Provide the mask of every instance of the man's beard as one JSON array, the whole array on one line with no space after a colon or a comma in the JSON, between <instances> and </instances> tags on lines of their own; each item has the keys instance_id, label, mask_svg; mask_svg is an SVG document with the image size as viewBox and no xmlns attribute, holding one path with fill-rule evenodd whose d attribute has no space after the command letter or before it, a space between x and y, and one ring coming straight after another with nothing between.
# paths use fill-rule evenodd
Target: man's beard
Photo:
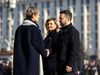
<instances>
[{"instance_id":1,"label":"man's beard","mask_svg":"<svg viewBox=\"0 0 100 75\"><path fill-rule=\"evenodd\" d=\"M60 24L63 28L64 24L61 22L60 23Z\"/></svg>"}]
</instances>

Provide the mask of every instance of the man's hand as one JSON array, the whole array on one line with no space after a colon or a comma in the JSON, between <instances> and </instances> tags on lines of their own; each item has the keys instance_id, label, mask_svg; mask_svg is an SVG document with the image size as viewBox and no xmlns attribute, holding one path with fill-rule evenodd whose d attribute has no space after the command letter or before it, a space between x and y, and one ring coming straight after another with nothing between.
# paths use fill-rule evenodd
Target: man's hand
<instances>
[{"instance_id":1,"label":"man's hand","mask_svg":"<svg viewBox=\"0 0 100 75\"><path fill-rule=\"evenodd\" d=\"M72 67L68 66L66 66L66 72L72 72Z\"/></svg>"},{"instance_id":2,"label":"man's hand","mask_svg":"<svg viewBox=\"0 0 100 75\"><path fill-rule=\"evenodd\" d=\"M48 55L49 57L50 53L49 49L46 49L47 53L47 57Z\"/></svg>"}]
</instances>

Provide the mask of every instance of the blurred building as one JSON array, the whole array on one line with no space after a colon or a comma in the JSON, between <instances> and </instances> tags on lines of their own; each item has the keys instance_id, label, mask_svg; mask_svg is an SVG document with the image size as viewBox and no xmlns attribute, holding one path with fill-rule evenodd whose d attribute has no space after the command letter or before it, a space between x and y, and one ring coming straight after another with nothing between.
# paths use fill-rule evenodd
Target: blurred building
<instances>
[{"instance_id":1,"label":"blurred building","mask_svg":"<svg viewBox=\"0 0 100 75\"><path fill-rule=\"evenodd\" d=\"M44 26L45 22L45 21L48 17L52 17L59 18L59 11L63 9L69 9L73 14L73 19L72 21L75 26L80 32L81 41L83 50L85 51L83 52L88 54L86 55L97 55L100 60L100 57L100 25L100 0L0 0L0 48L8 50L8 51L13 49L13 44L15 31L18 26L22 23L23 19L25 16L25 10L30 6L38 7L40 9L41 13L40 22L39 21L40 27L42 31L43 36L47 35L46 34L46 31Z\"/></svg>"}]
</instances>

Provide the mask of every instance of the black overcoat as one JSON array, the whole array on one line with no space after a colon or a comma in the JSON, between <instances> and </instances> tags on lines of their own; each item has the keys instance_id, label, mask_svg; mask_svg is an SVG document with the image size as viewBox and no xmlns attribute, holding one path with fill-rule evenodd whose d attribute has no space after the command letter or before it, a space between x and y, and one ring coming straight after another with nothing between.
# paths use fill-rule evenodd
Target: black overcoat
<instances>
[{"instance_id":1,"label":"black overcoat","mask_svg":"<svg viewBox=\"0 0 100 75\"><path fill-rule=\"evenodd\" d=\"M60 71L59 70L64 71L62 73L66 72L65 71L65 67L68 66L72 67L74 73L77 69L78 71L78 67L80 66L77 66L81 63L79 63L79 59L80 55L79 56L80 52L80 44L79 33L77 29L72 25L72 23L64 27L62 27L58 35L56 44L55 48L56 47L58 54L57 53L58 66L59 71L58 69L59 73Z\"/></svg>"},{"instance_id":2,"label":"black overcoat","mask_svg":"<svg viewBox=\"0 0 100 75\"><path fill-rule=\"evenodd\" d=\"M40 55L42 55L46 57L47 53L45 50L44 46L43 41L40 30L37 25L37 24L29 20L24 20L21 26L18 27L15 34L14 49L14 68L13 75L39 75L40 73L40 69L39 71L40 66L39 62L40 64L39 58L40 60Z\"/></svg>"},{"instance_id":3,"label":"black overcoat","mask_svg":"<svg viewBox=\"0 0 100 75\"><path fill-rule=\"evenodd\" d=\"M57 62L56 57L57 59L56 55L56 53L57 55L56 50L54 45L57 37L57 33L58 33L55 29L54 31L47 33L49 34L45 37L44 41L45 45L45 48L50 50L50 54L47 58L43 58L44 71L51 71L55 72L57 67Z\"/></svg>"}]
</instances>

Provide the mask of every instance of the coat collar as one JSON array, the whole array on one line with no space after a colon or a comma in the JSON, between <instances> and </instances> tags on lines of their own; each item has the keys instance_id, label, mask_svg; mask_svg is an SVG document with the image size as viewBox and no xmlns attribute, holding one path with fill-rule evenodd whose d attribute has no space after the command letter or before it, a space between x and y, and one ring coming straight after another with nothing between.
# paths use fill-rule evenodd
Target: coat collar
<instances>
[{"instance_id":1,"label":"coat collar","mask_svg":"<svg viewBox=\"0 0 100 75\"><path fill-rule=\"evenodd\" d=\"M63 27L60 28L63 29L69 28L73 26L72 23L69 24Z\"/></svg>"},{"instance_id":2,"label":"coat collar","mask_svg":"<svg viewBox=\"0 0 100 75\"><path fill-rule=\"evenodd\" d=\"M29 20L24 20L22 23L22 25L27 26L33 25L37 27L38 27L37 24Z\"/></svg>"}]
</instances>

